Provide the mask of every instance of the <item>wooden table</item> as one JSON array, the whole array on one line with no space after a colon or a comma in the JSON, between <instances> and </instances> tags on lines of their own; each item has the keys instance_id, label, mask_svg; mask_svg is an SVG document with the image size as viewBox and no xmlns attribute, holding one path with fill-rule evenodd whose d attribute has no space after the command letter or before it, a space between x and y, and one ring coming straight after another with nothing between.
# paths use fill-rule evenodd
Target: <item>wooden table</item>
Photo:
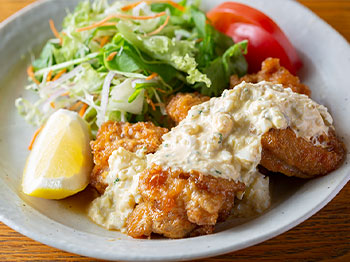
<instances>
[{"instance_id":1,"label":"wooden table","mask_svg":"<svg viewBox=\"0 0 350 262\"><path fill-rule=\"evenodd\" d=\"M328 205L315 215L295 228L275 238L255 246L229 254L203 260L202 261L255 261L288 261L292 260L301 261L350 261L350 200L350 182ZM94 261L94 259L83 257L65 252L42 244L32 240L20 234L0 223L0 261L84 261ZM300 0L300 2L308 7L334 27L337 30L350 42L350 0ZM0 0L0 22L17 11L35 0Z\"/></svg>"}]
</instances>

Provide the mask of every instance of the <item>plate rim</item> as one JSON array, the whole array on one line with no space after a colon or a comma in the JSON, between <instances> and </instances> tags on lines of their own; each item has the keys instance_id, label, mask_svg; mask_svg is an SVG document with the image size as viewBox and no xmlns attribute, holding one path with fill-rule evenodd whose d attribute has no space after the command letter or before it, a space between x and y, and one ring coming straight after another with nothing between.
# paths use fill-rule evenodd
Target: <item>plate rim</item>
<instances>
[{"instance_id":1,"label":"plate rim","mask_svg":"<svg viewBox=\"0 0 350 262\"><path fill-rule=\"evenodd\" d=\"M257 244L272 238L278 235L282 234L301 223L313 215L329 203L340 191L348 182L350 179L350 173L347 169L347 174L338 184L331 193L329 193L325 200L320 203L303 215L291 223L283 227L277 229L259 238L254 239L252 242L246 243L237 248L233 248L231 245L223 248L215 248L199 252L194 255L187 256L182 254L176 256L166 257L146 257L146 259L156 261L172 261L180 259L185 260L204 258L210 256L215 256L243 249ZM0 216L0 220L6 225L12 228L16 231L34 240L49 246L80 255L93 257L101 259L107 259L112 260L116 259L124 261L136 261L145 260L139 257L130 255L132 256L127 257L111 255L107 257L101 254L97 254L92 251L88 250L88 252L83 248L64 245L66 244L60 242L57 244L53 238L51 239L41 235L32 231L24 226L19 225L16 221L12 220L1 213ZM0 32L2 31L19 17L23 16L35 9L40 8L40 6L49 2L54 2L58 0L40 0L26 6L9 17L0 23ZM306 7L296 1L288 0L289 1L308 12L308 15L312 16L315 18L334 33L340 41L343 41L348 44L348 41L338 32L331 26ZM42 215L39 211L35 211Z\"/></svg>"}]
</instances>

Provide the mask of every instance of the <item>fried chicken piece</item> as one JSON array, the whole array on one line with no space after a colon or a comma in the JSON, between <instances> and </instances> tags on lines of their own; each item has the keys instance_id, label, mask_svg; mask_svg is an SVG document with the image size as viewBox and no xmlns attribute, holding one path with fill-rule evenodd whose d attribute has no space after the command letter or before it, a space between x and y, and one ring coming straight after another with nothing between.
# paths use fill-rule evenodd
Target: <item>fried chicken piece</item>
<instances>
[{"instance_id":1,"label":"fried chicken piece","mask_svg":"<svg viewBox=\"0 0 350 262\"><path fill-rule=\"evenodd\" d=\"M172 97L171 98L168 103L166 107L166 110L171 119L177 124L186 117L188 112L192 106L202 103L209 100L211 98L210 97L202 95L196 92L197 93L179 93Z\"/></svg>"},{"instance_id":2,"label":"fried chicken piece","mask_svg":"<svg viewBox=\"0 0 350 262\"><path fill-rule=\"evenodd\" d=\"M162 135L168 132L168 129L155 126L152 122L139 122L134 124L130 123L108 121L103 124L99 130L95 141L91 141L91 146L95 165L91 174L90 180L90 184L98 190L102 195L107 185L104 181L108 172L108 160L113 151L121 147L122 147L131 152L136 152L137 150L145 148L147 153L154 153L162 142Z\"/></svg>"},{"instance_id":3,"label":"fried chicken piece","mask_svg":"<svg viewBox=\"0 0 350 262\"><path fill-rule=\"evenodd\" d=\"M324 175L334 170L340 166L345 156L345 148L343 143L335 136L334 132L330 132L328 136L324 135L319 138L319 142L326 145L326 147L318 146L314 145L311 141L307 141L302 138L297 138L295 134L291 129L281 130L273 130L273 129L262 136L262 156L260 164L270 171L282 173L289 176L294 176L304 178L311 178L317 176ZM181 104L182 97L188 105L199 103L199 99L195 98L186 94L178 94L175 99ZM181 121L187 114L190 107L181 107L182 112L176 111L176 114L169 110L169 115L175 115L178 117L174 121ZM193 99L193 102L188 100Z\"/></svg>"},{"instance_id":4,"label":"fried chicken piece","mask_svg":"<svg viewBox=\"0 0 350 262\"><path fill-rule=\"evenodd\" d=\"M291 88L294 92L310 96L311 92L309 88L305 85L301 83L298 77L291 74L287 69L280 65L279 59L275 58L268 58L264 61L263 61L261 70L255 74L249 74L244 76L240 78L236 75L231 76L230 83L230 87L232 88L243 81L247 82L256 83L265 80L277 84L282 84L286 88Z\"/></svg>"},{"instance_id":5,"label":"fried chicken piece","mask_svg":"<svg viewBox=\"0 0 350 262\"><path fill-rule=\"evenodd\" d=\"M316 146L311 142L297 136L292 129L288 128L284 130L280 130L272 129L263 135L261 140L262 146L262 154L260 164L269 171L282 173L288 176L294 176L304 178L311 178L317 176L324 175L338 168L344 160L345 156L345 148L343 143L336 137L334 132L330 131L328 136L324 135L319 137L317 141L326 147Z\"/></svg>"},{"instance_id":6,"label":"fried chicken piece","mask_svg":"<svg viewBox=\"0 0 350 262\"><path fill-rule=\"evenodd\" d=\"M208 234L212 232L217 221L224 220L227 218L234 204L235 193L239 191L244 191L245 188L243 183L238 183L225 179L201 174L197 172L188 173L178 170L163 169L160 166L154 165L144 171L139 180L139 190L144 201L136 207L128 218L128 234L133 237L138 238L148 236L152 233L161 234L169 238L179 238L204 234Z\"/></svg>"}]
</instances>

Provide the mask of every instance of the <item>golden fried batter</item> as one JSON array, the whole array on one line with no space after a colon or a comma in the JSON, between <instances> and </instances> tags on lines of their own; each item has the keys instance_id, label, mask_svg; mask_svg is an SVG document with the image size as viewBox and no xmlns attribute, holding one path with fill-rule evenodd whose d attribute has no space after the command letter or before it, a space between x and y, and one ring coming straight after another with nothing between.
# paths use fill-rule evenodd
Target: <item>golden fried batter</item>
<instances>
[{"instance_id":1,"label":"golden fried batter","mask_svg":"<svg viewBox=\"0 0 350 262\"><path fill-rule=\"evenodd\" d=\"M101 193L103 193L107 185L104 181L108 171L108 159L112 152L120 147L122 147L129 151L134 152L145 147L147 153L154 153L162 142L161 136L169 131L168 129L155 126L152 122L139 122L134 124L130 123L108 121L103 124L99 130L95 141L91 141L91 146L95 165L91 174L90 183L93 186Z\"/></svg>"},{"instance_id":2,"label":"golden fried batter","mask_svg":"<svg viewBox=\"0 0 350 262\"><path fill-rule=\"evenodd\" d=\"M179 170L173 171L169 169L163 170L160 166L154 165L144 171L139 180L139 189L143 199L143 203L139 204L133 211L128 220L128 235L138 238L148 236L153 232L171 238L180 238L188 236L211 233L217 221L226 219L230 212L234 204L234 200L235 192L244 191L244 184L231 181L226 179L203 175L197 172L185 173Z\"/></svg>"},{"instance_id":3,"label":"golden fried batter","mask_svg":"<svg viewBox=\"0 0 350 262\"><path fill-rule=\"evenodd\" d=\"M261 165L270 171L283 173L288 176L295 176L303 178L311 178L315 176L324 175L338 168L344 160L345 154L345 148L343 143L336 138L334 132L329 132L328 136L324 135L317 139L326 147L316 146L302 138L296 136L293 130L289 128L284 130L280 130L272 129L263 135L261 140L262 146L262 155L260 163Z\"/></svg>"},{"instance_id":4,"label":"golden fried batter","mask_svg":"<svg viewBox=\"0 0 350 262\"><path fill-rule=\"evenodd\" d=\"M171 98L166 107L166 110L171 119L177 124L186 117L188 112L192 106L202 103L211 99L207 96L202 95L198 93L179 93L172 97Z\"/></svg>"},{"instance_id":5,"label":"golden fried batter","mask_svg":"<svg viewBox=\"0 0 350 262\"><path fill-rule=\"evenodd\" d=\"M301 83L298 77L291 74L287 69L282 66L280 66L279 59L275 58L268 58L264 61L263 61L261 70L255 74L249 74L244 76L240 78L236 75L231 76L230 83L230 87L232 88L243 81L247 82L256 83L265 80L277 84L282 84L286 88L291 88L294 92L310 96L311 92L307 86Z\"/></svg>"}]
</instances>

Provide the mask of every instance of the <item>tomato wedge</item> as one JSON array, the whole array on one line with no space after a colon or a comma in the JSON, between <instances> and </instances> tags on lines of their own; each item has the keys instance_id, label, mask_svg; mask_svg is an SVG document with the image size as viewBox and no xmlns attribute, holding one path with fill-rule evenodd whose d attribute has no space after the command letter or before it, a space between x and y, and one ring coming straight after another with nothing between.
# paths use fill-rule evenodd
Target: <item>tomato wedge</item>
<instances>
[{"instance_id":1,"label":"tomato wedge","mask_svg":"<svg viewBox=\"0 0 350 262\"><path fill-rule=\"evenodd\" d=\"M243 4L232 2L225 2L208 12L207 15L216 29L226 34L231 24L238 23L244 23L254 25L261 28L263 30L268 34L277 41L284 51L284 54L275 53L275 57L280 58L281 60L281 64L287 68L291 73L295 74L302 65L302 63L295 49L281 29L278 26L275 22L263 13L249 6ZM287 64L285 58L282 59L285 53L287 56L289 61ZM248 48L248 53L253 52L252 45L250 51ZM237 31L231 29L231 37L232 33ZM256 65L248 64L252 67L256 67ZM264 49L260 48L258 49L262 50ZM258 63L257 59L255 63Z\"/></svg>"},{"instance_id":2,"label":"tomato wedge","mask_svg":"<svg viewBox=\"0 0 350 262\"><path fill-rule=\"evenodd\" d=\"M284 49L276 39L270 34L260 27L251 24L243 23L232 23L224 33L232 37L235 42L239 42L243 40L248 39L248 52L245 56L249 66L249 72L251 73L259 71L261 67L261 63L268 57L278 57L282 66L286 67L293 74L294 67L291 63L287 54Z\"/></svg>"}]
</instances>

